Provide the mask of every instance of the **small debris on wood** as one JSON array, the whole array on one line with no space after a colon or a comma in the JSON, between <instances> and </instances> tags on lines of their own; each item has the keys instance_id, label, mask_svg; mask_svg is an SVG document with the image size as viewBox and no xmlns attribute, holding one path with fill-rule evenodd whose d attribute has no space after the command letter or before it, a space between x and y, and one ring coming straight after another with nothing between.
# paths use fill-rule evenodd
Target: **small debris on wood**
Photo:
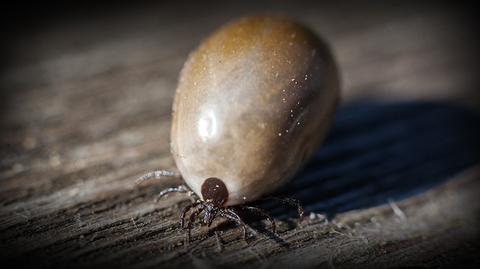
<instances>
[{"instance_id":1,"label":"small debris on wood","mask_svg":"<svg viewBox=\"0 0 480 269\"><path fill-rule=\"evenodd\" d=\"M406 214L403 212L393 200L389 200L389 204L393 211L395 215L399 217L402 221L405 221L407 218Z\"/></svg>"}]
</instances>

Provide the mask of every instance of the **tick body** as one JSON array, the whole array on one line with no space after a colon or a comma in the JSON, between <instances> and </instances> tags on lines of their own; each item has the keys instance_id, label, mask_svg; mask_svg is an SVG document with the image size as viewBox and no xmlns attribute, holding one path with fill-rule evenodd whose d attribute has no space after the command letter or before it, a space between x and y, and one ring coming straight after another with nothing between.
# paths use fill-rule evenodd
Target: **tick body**
<instances>
[{"instance_id":1,"label":"tick body","mask_svg":"<svg viewBox=\"0 0 480 269\"><path fill-rule=\"evenodd\" d=\"M189 56L181 72L173 106L173 114L171 134L171 149L177 166L186 184L201 200L221 209L241 205L259 198L275 190L293 176L318 147L324 138L331 124L339 95L339 75L328 46L311 31L298 23L282 16L255 16L237 20L225 25L206 38ZM207 210L203 205L199 211Z\"/></svg>"},{"instance_id":2,"label":"tick body","mask_svg":"<svg viewBox=\"0 0 480 269\"><path fill-rule=\"evenodd\" d=\"M254 200L275 189L293 176L319 145L330 126L338 96L339 81L336 67L326 45L311 32L302 26L284 17L268 16L258 16L238 20L224 26L205 39L189 57L181 73L173 107L172 140L171 149L177 165L186 183L196 193L202 196L202 187L207 178L214 177L222 180L228 191L225 206L241 204Z\"/></svg>"}]
</instances>

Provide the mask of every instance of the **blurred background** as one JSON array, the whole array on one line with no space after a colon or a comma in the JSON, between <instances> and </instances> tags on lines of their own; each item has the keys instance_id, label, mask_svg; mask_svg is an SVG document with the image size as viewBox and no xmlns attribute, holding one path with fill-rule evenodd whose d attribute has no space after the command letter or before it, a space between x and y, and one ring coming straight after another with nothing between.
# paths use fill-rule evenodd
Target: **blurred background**
<instances>
[{"instance_id":1,"label":"blurred background","mask_svg":"<svg viewBox=\"0 0 480 269\"><path fill-rule=\"evenodd\" d=\"M147 62L150 66L161 63L174 79L188 53L210 32L224 23L240 16L262 13L279 13L289 15L301 21L326 38L331 44L341 68L343 80L343 94L346 100L363 96L377 96L390 99L408 98L451 99L474 103L474 98L467 98L474 90L477 82L474 73L478 66L476 28L473 5L460 2L449 4L437 1L329 1L244 1L237 3L230 1L204 1L200 4L187 1L145 1L110 3L55 3L14 5L5 9L2 19L8 31L8 40L2 41L4 55L2 78L4 88L21 87L49 83L54 84L71 79L82 79L106 72L124 72ZM27 74L33 74L29 80L21 79ZM147 81L156 81L157 76Z\"/></svg>"},{"instance_id":2,"label":"blurred background","mask_svg":"<svg viewBox=\"0 0 480 269\"><path fill-rule=\"evenodd\" d=\"M43 257L47 249L55 262L69 261L75 251L54 253L78 243L66 240L72 231L64 226L80 213L84 230L104 223L106 219L83 212L85 207L113 203L117 205L105 209L109 218L128 219L132 214L153 209L144 205L162 187L137 190L130 184L133 178L148 170L159 168L176 169L169 152L170 112L179 72L190 51L207 35L222 24L238 17L261 13L286 14L304 23L329 42L338 63L342 80L342 100L333 129L325 144L296 179L276 194L300 199L308 212L320 212L332 217L339 213L383 204L421 193L480 162L480 119L479 63L476 15L473 4L432 1L279 1L146 1L103 3L20 3L3 7L0 77L0 189L2 245L10 247L2 256L17 258L26 253ZM282 219L296 213L272 204L262 204ZM51 222L52 215L59 219L57 223ZM56 242L54 236L67 241Z\"/></svg>"}]
</instances>

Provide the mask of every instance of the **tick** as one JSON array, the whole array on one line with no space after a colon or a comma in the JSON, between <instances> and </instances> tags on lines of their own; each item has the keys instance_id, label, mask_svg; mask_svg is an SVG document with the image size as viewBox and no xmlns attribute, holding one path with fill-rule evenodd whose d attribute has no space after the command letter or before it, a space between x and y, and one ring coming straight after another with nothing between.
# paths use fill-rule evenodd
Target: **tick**
<instances>
[{"instance_id":1,"label":"tick","mask_svg":"<svg viewBox=\"0 0 480 269\"><path fill-rule=\"evenodd\" d=\"M339 76L333 56L327 44L310 30L297 22L282 16L253 16L239 19L223 26L206 38L189 56L181 72L174 100L171 133L171 151L186 185L166 189L160 193L160 197L173 192L188 193L197 200L181 212L181 227L188 229L188 238L194 221L203 214L202 223L209 226L215 218L219 216L234 221L243 228L244 238L246 233L245 224L238 214L238 210L248 210L268 218L275 233L275 221L263 209L247 206L247 203L259 199L282 185L296 173L320 145L331 125L339 98ZM160 170L144 174L139 181L173 175L171 171ZM191 213L186 224L186 215Z\"/></svg>"}]
</instances>

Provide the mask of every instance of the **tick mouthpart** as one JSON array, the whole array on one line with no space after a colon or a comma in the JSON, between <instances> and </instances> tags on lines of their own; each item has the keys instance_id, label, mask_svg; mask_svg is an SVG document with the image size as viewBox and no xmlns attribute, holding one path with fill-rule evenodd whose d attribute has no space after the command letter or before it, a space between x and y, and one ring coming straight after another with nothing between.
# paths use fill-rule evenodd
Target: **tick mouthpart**
<instances>
[{"instance_id":1,"label":"tick mouthpart","mask_svg":"<svg viewBox=\"0 0 480 269\"><path fill-rule=\"evenodd\" d=\"M210 202L214 205L218 207L220 207L224 205L228 199L228 191L226 186L223 181L219 179L214 177L210 177L205 180L201 187L201 191L203 198L206 202Z\"/></svg>"},{"instance_id":2,"label":"tick mouthpart","mask_svg":"<svg viewBox=\"0 0 480 269\"><path fill-rule=\"evenodd\" d=\"M209 227L210 227L218 212L220 208L208 201L207 200L204 204L205 208L203 219L203 223Z\"/></svg>"}]
</instances>

